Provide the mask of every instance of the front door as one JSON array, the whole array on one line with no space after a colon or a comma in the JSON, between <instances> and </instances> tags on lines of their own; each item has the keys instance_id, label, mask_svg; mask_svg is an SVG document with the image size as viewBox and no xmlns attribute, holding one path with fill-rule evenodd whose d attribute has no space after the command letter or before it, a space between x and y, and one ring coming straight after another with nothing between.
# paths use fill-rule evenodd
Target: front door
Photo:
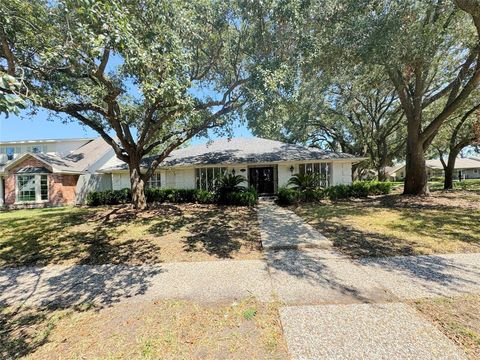
<instances>
[{"instance_id":1,"label":"front door","mask_svg":"<svg viewBox=\"0 0 480 360\"><path fill-rule=\"evenodd\" d=\"M274 167L256 167L254 168L249 168L249 181L250 185L256 189L259 194L274 194Z\"/></svg>"}]
</instances>

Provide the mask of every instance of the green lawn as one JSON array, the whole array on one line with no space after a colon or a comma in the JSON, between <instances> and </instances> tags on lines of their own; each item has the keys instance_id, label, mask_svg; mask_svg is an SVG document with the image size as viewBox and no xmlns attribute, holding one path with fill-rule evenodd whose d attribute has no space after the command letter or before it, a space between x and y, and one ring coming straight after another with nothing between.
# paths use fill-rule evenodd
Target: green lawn
<instances>
[{"instance_id":1,"label":"green lawn","mask_svg":"<svg viewBox=\"0 0 480 360\"><path fill-rule=\"evenodd\" d=\"M142 212L136 212L128 207L117 207L93 209L71 207L0 212L0 267L9 266L63 264L151 264L172 261L197 261L223 259L256 259L262 256L255 209L241 207L224 207L211 205L178 204L180 205L164 205Z\"/></svg>"},{"instance_id":2,"label":"green lawn","mask_svg":"<svg viewBox=\"0 0 480 360\"><path fill-rule=\"evenodd\" d=\"M424 198L406 197L399 195L392 195L371 199L356 199L334 202L325 201L321 203L300 205L295 211L331 239L338 250L353 257L409 255L466 252L480 252L480 232L478 231L480 222L480 194L476 192L434 192L431 197Z\"/></svg>"}]
</instances>

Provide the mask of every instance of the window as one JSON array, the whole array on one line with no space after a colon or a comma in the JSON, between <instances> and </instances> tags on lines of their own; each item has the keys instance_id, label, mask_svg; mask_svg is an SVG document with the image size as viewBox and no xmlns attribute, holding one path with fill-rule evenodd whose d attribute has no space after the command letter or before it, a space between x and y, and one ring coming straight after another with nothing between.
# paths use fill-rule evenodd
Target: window
<instances>
[{"instance_id":1,"label":"window","mask_svg":"<svg viewBox=\"0 0 480 360\"><path fill-rule=\"evenodd\" d=\"M34 175L22 175L17 177L18 195L18 201L36 201L36 196L35 177Z\"/></svg>"},{"instance_id":2,"label":"window","mask_svg":"<svg viewBox=\"0 0 480 360\"><path fill-rule=\"evenodd\" d=\"M48 175L17 175L16 179L17 197L16 202L34 202L47 201L49 198Z\"/></svg>"},{"instance_id":3,"label":"window","mask_svg":"<svg viewBox=\"0 0 480 360\"><path fill-rule=\"evenodd\" d=\"M48 176L46 175L41 175L40 178L41 197L41 200L44 201L49 199L48 194Z\"/></svg>"},{"instance_id":4,"label":"window","mask_svg":"<svg viewBox=\"0 0 480 360\"><path fill-rule=\"evenodd\" d=\"M299 165L299 173L302 174L309 173L313 173L318 174L319 178L319 186L328 187L330 183L331 165L330 163L307 163Z\"/></svg>"},{"instance_id":5,"label":"window","mask_svg":"<svg viewBox=\"0 0 480 360\"><path fill-rule=\"evenodd\" d=\"M209 167L207 168L199 168L195 169L196 183L196 188L204 190L213 191L215 190L217 179L222 176L227 172L227 168L221 167Z\"/></svg>"},{"instance_id":6,"label":"window","mask_svg":"<svg viewBox=\"0 0 480 360\"><path fill-rule=\"evenodd\" d=\"M45 145L34 145L32 146L28 146L27 148L27 152L36 153L46 153L47 151L47 146Z\"/></svg>"},{"instance_id":7,"label":"window","mask_svg":"<svg viewBox=\"0 0 480 360\"><path fill-rule=\"evenodd\" d=\"M160 173L154 173L147 181L146 187L149 188L160 188L161 186L161 177Z\"/></svg>"},{"instance_id":8,"label":"window","mask_svg":"<svg viewBox=\"0 0 480 360\"><path fill-rule=\"evenodd\" d=\"M16 152L14 147L7 147L6 150L7 159L9 160L13 160L14 158L15 153L20 153L18 152L20 151Z\"/></svg>"}]
</instances>

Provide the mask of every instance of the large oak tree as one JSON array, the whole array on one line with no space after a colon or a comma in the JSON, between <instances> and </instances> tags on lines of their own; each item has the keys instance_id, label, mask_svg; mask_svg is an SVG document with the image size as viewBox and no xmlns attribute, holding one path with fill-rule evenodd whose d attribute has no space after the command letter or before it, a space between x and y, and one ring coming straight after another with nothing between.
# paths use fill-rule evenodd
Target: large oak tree
<instances>
[{"instance_id":1,"label":"large oak tree","mask_svg":"<svg viewBox=\"0 0 480 360\"><path fill-rule=\"evenodd\" d=\"M0 15L0 73L23 78L21 89L9 89L13 93L20 94L33 107L42 107L76 120L96 131L114 149L116 156L129 165L133 204L138 208L145 208L144 183L171 151L195 136L228 123L238 116L239 109L244 105L249 86L261 80L261 65L269 66L259 48L268 43L259 41L259 28L255 17L249 18L255 7L247 2L241 8L236 1L211 0L171 1L146 0L138 1L116 0L101 1L85 0L13 0L3 3ZM142 159L153 154L154 158L143 172Z\"/></svg>"},{"instance_id":2,"label":"large oak tree","mask_svg":"<svg viewBox=\"0 0 480 360\"><path fill-rule=\"evenodd\" d=\"M313 45L306 56L311 66L323 72L328 71L336 73L360 64L381 66L395 88L405 115L407 130L406 170L404 194L429 194L425 163L425 154L442 125L468 98L480 83L480 0L388 1L348 0L338 1L320 0L313 1L305 20L307 30L305 36ZM429 111L432 106L437 112Z\"/></svg>"}]
</instances>

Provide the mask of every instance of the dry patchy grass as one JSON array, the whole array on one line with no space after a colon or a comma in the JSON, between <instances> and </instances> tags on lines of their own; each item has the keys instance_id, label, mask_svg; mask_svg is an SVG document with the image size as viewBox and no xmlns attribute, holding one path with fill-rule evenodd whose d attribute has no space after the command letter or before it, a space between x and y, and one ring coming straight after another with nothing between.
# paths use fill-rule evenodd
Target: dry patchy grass
<instances>
[{"instance_id":1,"label":"dry patchy grass","mask_svg":"<svg viewBox=\"0 0 480 360\"><path fill-rule=\"evenodd\" d=\"M0 213L0 267L10 266L62 264L151 264L173 261L197 261L223 259L256 259L261 257L261 246L255 209L242 207L227 207L211 205L180 204L182 205L164 205L141 212L136 211L127 206L95 209L81 208L66 208L22 210Z\"/></svg>"},{"instance_id":2,"label":"dry patchy grass","mask_svg":"<svg viewBox=\"0 0 480 360\"><path fill-rule=\"evenodd\" d=\"M297 207L295 211L331 239L338 250L353 257L409 255L445 253L480 252L480 233L477 228L480 221L480 194L473 192L435 192L432 196L425 198L410 197L394 195L365 199L358 199L334 202L325 201L319 204L307 204Z\"/></svg>"},{"instance_id":3,"label":"dry patchy grass","mask_svg":"<svg viewBox=\"0 0 480 360\"><path fill-rule=\"evenodd\" d=\"M414 302L413 305L426 317L437 325L441 331L445 333L448 337L461 346L472 360L480 358L480 296L476 295L467 296L452 298L446 298L426 299Z\"/></svg>"},{"instance_id":4,"label":"dry patchy grass","mask_svg":"<svg viewBox=\"0 0 480 360\"><path fill-rule=\"evenodd\" d=\"M185 301L166 301L132 304L125 303L102 309L86 309L54 310L24 309L12 316L12 309L3 309L4 314L8 314L6 323L2 324L0 343L4 358L12 358L23 354L28 359L83 359L87 358L112 359L259 359L287 359L287 353L278 313L278 303L260 303L252 299L246 299L235 304L225 305L207 306ZM8 335L3 332L6 328Z\"/></svg>"}]
</instances>

